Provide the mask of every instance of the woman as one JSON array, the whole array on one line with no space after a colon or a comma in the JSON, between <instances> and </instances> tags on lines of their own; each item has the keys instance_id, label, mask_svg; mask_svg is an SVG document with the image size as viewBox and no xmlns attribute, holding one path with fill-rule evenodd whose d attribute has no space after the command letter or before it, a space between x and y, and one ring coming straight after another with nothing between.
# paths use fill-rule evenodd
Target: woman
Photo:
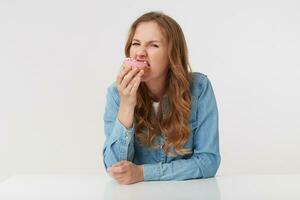
<instances>
[{"instance_id":1,"label":"woman","mask_svg":"<svg viewBox=\"0 0 300 200\"><path fill-rule=\"evenodd\" d=\"M108 88L104 118L106 139L103 150L103 158L105 167L110 176L122 184L130 184L142 181L159 180L181 180L214 177L220 164L218 125L218 114L216 102L211 84L206 75L199 73L192 73L189 65L186 42L182 30L175 20L160 12L149 12L138 18L131 26L125 48L126 57L146 62L151 69L148 73L131 66L124 67L119 73L115 82Z\"/></svg>"}]
</instances>

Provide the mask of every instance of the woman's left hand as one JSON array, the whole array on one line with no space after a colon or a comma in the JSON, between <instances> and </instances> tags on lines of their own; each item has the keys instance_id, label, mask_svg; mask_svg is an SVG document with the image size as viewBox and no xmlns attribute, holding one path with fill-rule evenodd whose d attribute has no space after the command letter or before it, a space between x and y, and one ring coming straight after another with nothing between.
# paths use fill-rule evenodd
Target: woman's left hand
<instances>
[{"instance_id":1,"label":"woman's left hand","mask_svg":"<svg viewBox=\"0 0 300 200\"><path fill-rule=\"evenodd\" d=\"M144 180L143 170L143 166L141 165L136 165L133 163L129 161L123 160L113 165L109 168L107 170L110 176L117 180L120 184L124 184L126 185L135 183L140 182Z\"/></svg>"}]
</instances>

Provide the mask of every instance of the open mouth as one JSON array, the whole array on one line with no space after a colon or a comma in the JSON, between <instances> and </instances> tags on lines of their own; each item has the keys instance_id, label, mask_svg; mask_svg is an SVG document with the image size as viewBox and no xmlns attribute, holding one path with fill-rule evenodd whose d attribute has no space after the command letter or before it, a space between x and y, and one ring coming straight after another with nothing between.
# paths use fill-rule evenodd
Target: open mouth
<instances>
[{"instance_id":1,"label":"open mouth","mask_svg":"<svg viewBox=\"0 0 300 200\"><path fill-rule=\"evenodd\" d=\"M150 66L150 65L148 61L146 60L137 60L138 62L142 62L145 63L149 68Z\"/></svg>"},{"instance_id":2,"label":"open mouth","mask_svg":"<svg viewBox=\"0 0 300 200\"><path fill-rule=\"evenodd\" d=\"M128 57L127 59L126 57L123 63L124 64L134 67L141 68L139 69L144 68L146 70L150 68L150 63L146 60L136 59Z\"/></svg>"}]
</instances>

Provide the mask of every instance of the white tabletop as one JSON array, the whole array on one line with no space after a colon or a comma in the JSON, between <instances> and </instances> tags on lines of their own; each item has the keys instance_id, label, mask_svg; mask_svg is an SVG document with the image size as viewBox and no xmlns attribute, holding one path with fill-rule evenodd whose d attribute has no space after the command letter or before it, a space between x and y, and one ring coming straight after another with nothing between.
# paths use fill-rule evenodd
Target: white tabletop
<instances>
[{"instance_id":1,"label":"white tabletop","mask_svg":"<svg viewBox=\"0 0 300 200\"><path fill-rule=\"evenodd\" d=\"M7 200L13 199L48 200L52 199L61 200L65 200L69 199L76 200L122 200L136 200L134 199L142 200L147 199L151 200L170 199L172 200L179 199L227 200L244 199L254 200L259 199L265 200L282 199L286 200L293 199L300 200L300 174L290 175L251 175L229 176L218 176L214 178L183 181L166 181L144 182L131 185L120 185L116 182L106 175L65 175L54 175L19 175L13 176L0 183L0 200Z\"/></svg>"}]
</instances>

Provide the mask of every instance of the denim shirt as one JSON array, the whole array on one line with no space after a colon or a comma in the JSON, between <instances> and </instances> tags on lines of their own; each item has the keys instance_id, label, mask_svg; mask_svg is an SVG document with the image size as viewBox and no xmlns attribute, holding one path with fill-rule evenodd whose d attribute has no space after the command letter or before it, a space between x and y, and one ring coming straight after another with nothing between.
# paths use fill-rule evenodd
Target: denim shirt
<instances>
[{"instance_id":1,"label":"denim shirt","mask_svg":"<svg viewBox=\"0 0 300 200\"><path fill-rule=\"evenodd\" d=\"M161 148L151 149L147 146L139 146L135 138L135 121L132 128L128 129L123 126L117 118L120 101L118 91L114 83L107 88L106 104L104 116L104 129L106 137L102 153L104 165L106 169L116 163L122 160L127 160L139 165L143 165L144 177L144 181L159 180L181 180L214 177L219 167L221 159L219 149L218 111L215 97L212 86L207 76L201 73L193 72L190 90L191 90L192 105L191 112L189 119L189 124L191 132L188 140L184 147L191 149L192 153L184 156L178 155L174 157L166 155L162 148L164 141L163 136L158 137L155 142ZM164 103L162 108L164 113Z\"/></svg>"}]
</instances>

